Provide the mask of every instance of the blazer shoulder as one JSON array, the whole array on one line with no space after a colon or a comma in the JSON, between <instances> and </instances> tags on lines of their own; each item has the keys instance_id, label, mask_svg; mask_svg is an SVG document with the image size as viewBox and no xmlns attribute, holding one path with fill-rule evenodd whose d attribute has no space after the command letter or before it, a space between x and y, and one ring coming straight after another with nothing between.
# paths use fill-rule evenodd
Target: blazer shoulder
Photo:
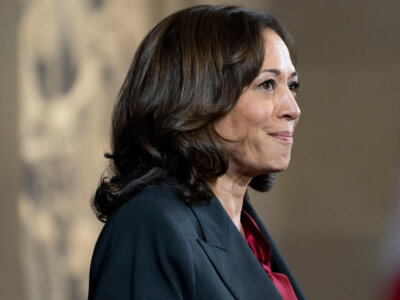
<instances>
[{"instance_id":1,"label":"blazer shoulder","mask_svg":"<svg viewBox=\"0 0 400 300\"><path fill-rule=\"evenodd\" d=\"M177 195L173 186L165 185L153 185L145 188L133 196L116 210L112 214L107 221L106 225L119 227L121 226L131 228L139 223L150 227L164 225L168 225L168 227L174 224L178 226L183 223L188 223L188 221L193 222L194 218L191 208Z\"/></svg>"},{"instance_id":2,"label":"blazer shoulder","mask_svg":"<svg viewBox=\"0 0 400 300\"><path fill-rule=\"evenodd\" d=\"M157 299L162 295L162 299L192 299L195 288L195 280L193 242L197 235L195 219L189 207L175 195L173 187L152 186L142 190L111 214L100 235L93 254L90 272L89 299Z\"/></svg>"}]
</instances>

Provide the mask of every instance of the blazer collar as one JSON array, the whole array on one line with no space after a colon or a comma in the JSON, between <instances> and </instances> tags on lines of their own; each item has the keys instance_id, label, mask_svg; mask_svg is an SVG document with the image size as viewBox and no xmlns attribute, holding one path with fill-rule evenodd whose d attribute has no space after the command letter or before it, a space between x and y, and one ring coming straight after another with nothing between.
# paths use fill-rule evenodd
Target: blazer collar
<instances>
[{"instance_id":1,"label":"blazer collar","mask_svg":"<svg viewBox=\"0 0 400 300\"><path fill-rule=\"evenodd\" d=\"M215 196L209 204L203 204L193 205L192 208L200 224L204 237L205 242L212 246L225 250L229 247L229 237L230 233L229 226L229 222L232 222L219 200Z\"/></svg>"},{"instance_id":2,"label":"blazer collar","mask_svg":"<svg viewBox=\"0 0 400 300\"><path fill-rule=\"evenodd\" d=\"M218 199L214 197L209 204L202 204L192 205L191 207L198 220L204 236L204 240L200 239L198 241L200 245L206 253L221 278L236 299L259 299L282 300L281 296L259 263L243 238L233 223Z\"/></svg>"},{"instance_id":3,"label":"blazer collar","mask_svg":"<svg viewBox=\"0 0 400 300\"><path fill-rule=\"evenodd\" d=\"M273 270L280 273L285 274L288 278L295 293L298 299L298 300L302 300L306 299L299 285L295 279L286 262L275 243L273 239L256 213L254 209L251 205L250 202L245 200L243 204L243 208L254 220L268 241L271 249L271 265Z\"/></svg>"}]
</instances>

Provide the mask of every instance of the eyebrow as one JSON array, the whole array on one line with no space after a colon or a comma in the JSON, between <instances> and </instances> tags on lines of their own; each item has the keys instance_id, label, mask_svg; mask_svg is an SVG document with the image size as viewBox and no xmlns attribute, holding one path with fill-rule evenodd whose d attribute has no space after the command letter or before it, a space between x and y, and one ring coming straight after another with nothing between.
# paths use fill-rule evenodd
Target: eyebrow
<instances>
[{"instance_id":1,"label":"eyebrow","mask_svg":"<svg viewBox=\"0 0 400 300\"><path fill-rule=\"evenodd\" d=\"M273 73L279 76L281 73L281 71L277 69L263 69L265 70L261 70L260 73L269 72ZM293 77L297 76L298 74L298 72L296 71L292 73L290 77L290 78Z\"/></svg>"}]
</instances>

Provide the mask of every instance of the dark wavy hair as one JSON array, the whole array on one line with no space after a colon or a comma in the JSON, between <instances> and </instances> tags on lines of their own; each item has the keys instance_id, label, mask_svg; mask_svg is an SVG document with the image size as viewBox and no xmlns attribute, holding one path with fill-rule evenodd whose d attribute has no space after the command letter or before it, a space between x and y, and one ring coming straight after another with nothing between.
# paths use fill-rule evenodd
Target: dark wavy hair
<instances>
[{"instance_id":1,"label":"dark wavy hair","mask_svg":"<svg viewBox=\"0 0 400 300\"><path fill-rule=\"evenodd\" d=\"M179 183L178 193L184 201L191 203L206 203L214 195L206 182L222 175L227 171L228 163L220 138L214 129L213 122L230 112L237 102L244 89L255 79L261 68L265 52L262 31L268 28L274 30L282 39L288 47L294 60L293 45L288 35L274 17L267 13L257 12L234 6L212 6L202 5L181 10L167 17L149 32L138 48L117 99L112 118L112 152L104 154L110 161L107 176L103 175L93 200L93 208L99 220L105 222L111 213L141 189L164 178L172 178ZM253 178L249 186L259 191L268 191L272 186L274 174L265 174Z\"/></svg>"}]
</instances>

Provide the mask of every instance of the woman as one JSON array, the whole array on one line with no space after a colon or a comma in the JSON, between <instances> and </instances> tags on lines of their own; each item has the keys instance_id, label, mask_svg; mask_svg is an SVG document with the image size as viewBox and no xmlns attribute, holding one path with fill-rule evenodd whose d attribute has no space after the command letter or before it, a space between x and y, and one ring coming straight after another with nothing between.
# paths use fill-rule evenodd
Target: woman
<instances>
[{"instance_id":1,"label":"woman","mask_svg":"<svg viewBox=\"0 0 400 300\"><path fill-rule=\"evenodd\" d=\"M268 191L272 185L273 173L285 170L289 163L294 129L301 113L294 97L298 86L298 77L291 59L291 44L288 36L275 18L268 14L254 12L238 7L212 6L197 6L180 11L161 21L145 38L138 49L121 90L114 110L112 129L112 153L105 156L111 160L111 177L102 179L95 195L93 205L99 219L106 222L95 248L90 273L89 299L305 299L301 291L274 243L250 204L246 192L248 185L259 191Z\"/></svg>"}]
</instances>

